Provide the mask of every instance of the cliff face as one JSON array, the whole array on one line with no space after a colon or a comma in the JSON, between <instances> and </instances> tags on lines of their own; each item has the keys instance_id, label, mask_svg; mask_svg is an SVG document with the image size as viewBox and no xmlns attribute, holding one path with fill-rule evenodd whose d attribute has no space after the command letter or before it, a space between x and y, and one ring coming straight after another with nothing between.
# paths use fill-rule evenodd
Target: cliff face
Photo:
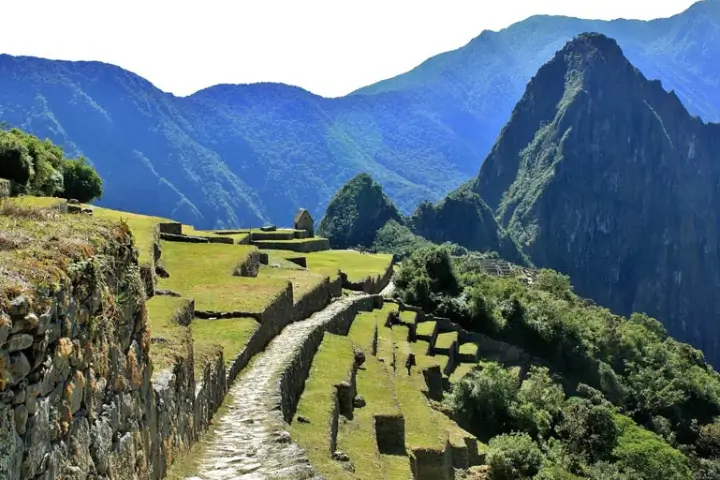
<instances>
[{"instance_id":1,"label":"cliff face","mask_svg":"<svg viewBox=\"0 0 720 480\"><path fill-rule=\"evenodd\" d=\"M664 91L659 81L649 81L629 63L614 40L598 34L582 34L569 43L534 76L483 166L472 188L494 209L501 224L521 243L536 264L569 273L579 293L624 314L639 310L657 317L667 325L672 335L703 349L711 362L720 363L719 319L720 300L715 293L720 282L720 247L718 234L720 197L720 127L690 116L675 94Z\"/></svg>"}]
</instances>

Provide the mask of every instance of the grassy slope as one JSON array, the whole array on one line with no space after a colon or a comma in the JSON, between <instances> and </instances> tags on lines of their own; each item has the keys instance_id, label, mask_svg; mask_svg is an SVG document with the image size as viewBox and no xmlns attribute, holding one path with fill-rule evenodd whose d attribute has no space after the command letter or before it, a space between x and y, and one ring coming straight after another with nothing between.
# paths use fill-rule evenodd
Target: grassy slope
<instances>
[{"instance_id":1,"label":"grassy slope","mask_svg":"<svg viewBox=\"0 0 720 480\"><path fill-rule=\"evenodd\" d=\"M281 279L267 278L250 278L233 276L234 268L255 248L251 246L215 244L199 244L168 242L162 242L162 262L170 274L170 278L159 278L159 286L195 298L197 310L256 312L260 312L286 288L287 282Z\"/></svg>"}]
</instances>

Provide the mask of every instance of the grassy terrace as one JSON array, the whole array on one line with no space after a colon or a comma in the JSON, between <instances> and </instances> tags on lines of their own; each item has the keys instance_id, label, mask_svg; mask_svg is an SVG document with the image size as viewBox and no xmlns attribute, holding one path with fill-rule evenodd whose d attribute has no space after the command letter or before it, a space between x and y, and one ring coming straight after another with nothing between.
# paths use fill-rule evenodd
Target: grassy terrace
<instances>
[{"instance_id":1,"label":"grassy terrace","mask_svg":"<svg viewBox=\"0 0 720 480\"><path fill-rule=\"evenodd\" d=\"M222 348L224 361L227 366L241 353L247 342L260 326L259 322L251 318L234 318L230 319L206 320L195 318L191 324L192 335L194 344L194 354L197 377L198 370L203 368L208 359L213 357L218 348Z\"/></svg>"},{"instance_id":2,"label":"grassy terrace","mask_svg":"<svg viewBox=\"0 0 720 480\"><path fill-rule=\"evenodd\" d=\"M34 298L37 286L54 286L60 279L64 278L71 263L87 259L113 242L128 241L129 231L120 225L106 220L85 215L61 214L54 210L44 208L32 207L36 199L29 197L22 197L21 201L0 199L0 308L7 301L22 293L27 293Z\"/></svg>"},{"instance_id":3,"label":"grassy terrace","mask_svg":"<svg viewBox=\"0 0 720 480\"><path fill-rule=\"evenodd\" d=\"M293 421L291 431L292 437L306 452L311 462L320 473L330 478L342 477L346 473L340 464L331 459L330 436L335 393L334 385L349 379L353 367L354 357L351 339L346 337L325 333L319 349L313 360L311 370L298 406L296 416L302 416L310 420L310 424Z\"/></svg>"},{"instance_id":4,"label":"grassy terrace","mask_svg":"<svg viewBox=\"0 0 720 480\"><path fill-rule=\"evenodd\" d=\"M269 279L278 281L283 279L291 282L293 287L293 295L294 303L297 303L303 296L311 291L316 287L324 282L327 277L317 273L301 269L293 268L278 268L262 265L257 279Z\"/></svg>"},{"instance_id":5,"label":"grassy terrace","mask_svg":"<svg viewBox=\"0 0 720 480\"><path fill-rule=\"evenodd\" d=\"M189 300L182 298L167 296L155 296L147 301L148 321L152 344L150 351L150 356L155 374L170 367L180 358L184 358L188 355L192 340L190 329L177 323L178 315L188 306Z\"/></svg>"},{"instance_id":6,"label":"grassy terrace","mask_svg":"<svg viewBox=\"0 0 720 480\"><path fill-rule=\"evenodd\" d=\"M473 363L463 363L459 364L449 378L451 383L456 383L461 380L464 376L474 369L478 365Z\"/></svg>"},{"instance_id":7,"label":"grassy terrace","mask_svg":"<svg viewBox=\"0 0 720 480\"><path fill-rule=\"evenodd\" d=\"M417 324L417 328L416 333L418 336L422 336L431 337L435 329L436 323L435 321L428 321Z\"/></svg>"},{"instance_id":8,"label":"grassy terrace","mask_svg":"<svg viewBox=\"0 0 720 480\"><path fill-rule=\"evenodd\" d=\"M358 252L346 250L331 250L327 251L310 253L306 255L309 269L324 272L329 275L336 274L339 269L347 275L350 282L360 282L369 277L375 277L384 275L392 260L392 255L378 254L363 254Z\"/></svg>"},{"instance_id":9,"label":"grassy terrace","mask_svg":"<svg viewBox=\"0 0 720 480\"><path fill-rule=\"evenodd\" d=\"M11 197L5 200L5 201L13 203L20 206L38 208L49 208L59 206L64 204L68 201L65 199L54 197L45 197L25 196L20 197Z\"/></svg>"},{"instance_id":10,"label":"grassy terrace","mask_svg":"<svg viewBox=\"0 0 720 480\"><path fill-rule=\"evenodd\" d=\"M478 351L478 347L477 344L473 343L465 343L459 346L459 352L461 355L476 356Z\"/></svg>"},{"instance_id":11,"label":"grassy terrace","mask_svg":"<svg viewBox=\"0 0 720 480\"><path fill-rule=\"evenodd\" d=\"M407 325L411 325L416 323L416 316L417 316L416 312L411 311L407 310L403 310L405 311L400 312L400 321L405 324Z\"/></svg>"},{"instance_id":12,"label":"grassy terrace","mask_svg":"<svg viewBox=\"0 0 720 480\"><path fill-rule=\"evenodd\" d=\"M453 343L457 342L458 336L458 332L449 332L447 333L442 333L437 336L437 339L435 344L435 348L440 349L446 350L450 349Z\"/></svg>"},{"instance_id":13,"label":"grassy terrace","mask_svg":"<svg viewBox=\"0 0 720 480\"><path fill-rule=\"evenodd\" d=\"M158 223L171 221L163 218L130 213L92 206L94 211L93 215L100 218L108 219L114 221L125 221L132 231L136 247L138 248L139 260L141 264L150 262L152 258L154 240L155 242L156 227Z\"/></svg>"},{"instance_id":14,"label":"grassy terrace","mask_svg":"<svg viewBox=\"0 0 720 480\"><path fill-rule=\"evenodd\" d=\"M170 274L170 278L160 278L158 282L160 287L172 290L195 299L197 310L207 310L225 312L235 311L253 313L263 311L287 286L287 280L276 278L250 278L233 276L234 268L247 257L254 247L241 245L209 244L197 244L174 242L162 242L163 256L163 264Z\"/></svg>"}]
</instances>

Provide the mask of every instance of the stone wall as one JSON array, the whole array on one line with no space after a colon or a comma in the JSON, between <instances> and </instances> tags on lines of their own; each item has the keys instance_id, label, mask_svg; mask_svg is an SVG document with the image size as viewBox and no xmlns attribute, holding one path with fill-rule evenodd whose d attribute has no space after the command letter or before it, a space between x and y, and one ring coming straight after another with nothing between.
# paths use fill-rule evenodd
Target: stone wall
<instances>
[{"instance_id":1,"label":"stone wall","mask_svg":"<svg viewBox=\"0 0 720 480\"><path fill-rule=\"evenodd\" d=\"M384 415L380 414L374 416L374 427L377 446L380 453L387 454L394 454L405 453L405 420L402 414L396 415Z\"/></svg>"},{"instance_id":2,"label":"stone wall","mask_svg":"<svg viewBox=\"0 0 720 480\"><path fill-rule=\"evenodd\" d=\"M266 241L257 241L254 237L251 243L262 249L277 250L283 250L304 253L309 253L328 250L331 248L328 240L323 238L315 238L311 241L299 242L292 242L274 241L270 240Z\"/></svg>"},{"instance_id":3,"label":"stone wall","mask_svg":"<svg viewBox=\"0 0 720 480\"><path fill-rule=\"evenodd\" d=\"M362 295L358 297L345 307L337 312L325 322L317 325L309 333L302 346L285 366L280 377L280 393L279 400L282 413L285 421L290 423L296 410L297 403L304 388L305 381L309 373L313 358L322 340L325 331L340 335L346 335L358 311L369 311L382 305L382 297Z\"/></svg>"},{"instance_id":4,"label":"stone wall","mask_svg":"<svg viewBox=\"0 0 720 480\"><path fill-rule=\"evenodd\" d=\"M342 278L339 274L330 280L331 294L332 297L338 297L342 296Z\"/></svg>"},{"instance_id":5,"label":"stone wall","mask_svg":"<svg viewBox=\"0 0 720 480\"><path fill-rule=\"evenodd\" d=\"M442 372L439 365L434 365L422 371L426 385L428 389L428 394L431 399L439 401L443 399L444 393Z\"/></svg>"},{"instance_id":6,"label":"stone wall","mask_svg":"<svg viewBox=\"0 0 720 480\"><path fill-rule=\"evenodd\" d=\"M183 235L182 228L182 223L176 222L163 222L158 224L159 232L165 234Z\"/></svg>"},{"instance_id":7,"label":"stone wall","mask_svg":"<svg viewBox=\"0 0 720 480\"><path fill-rule=\"evenodd\" d=\"M300 298L295 304L293 308L293 312L292 321L298 321L308 317L314 313L324 308L329 303L332 296L332 288L328 278L326 278L319 284Z\"/></svg>"},{"instance_id":8,"label":"stone wall","mask_svg":"<svg viewBox=\"0 0 720 480\"><path fill-rule=\"evenodd\" d=\"M11 187L11 181L9 180L0 178L0 198L5 197L10 197L11 195L12 188Z\"/></svg>"},{"instance_id":9,"label":"stone wall","mask_svg":"<svg viewBox=\"0 0 720 480\"><path fill-rule=\"evenodd\" d=\"M195 419L195 431L198 436L207 429L214 414L221 405L229 387L227 380L224 357L222 352L219 352L217 356L206 364L203 371L202 378L196 380L194 411Z\"/></svg>"},{"instance_id":10,"label":"stone wall","mask_svg":"<svg viewBox=\"0 0 720 480\"><path fill-rule=\"evenodd\" d=\"M137 253L128 237L107 243L95 257L74 266L72 278L65 276L51 293L33 293L34 301L25 296L15 298L7 311L0 312L0 477L11 480L26 479L83 478L92 473L94 479L123 478L152 478L153 460L150 456L159 440L153 435L152 416L147 413L155 404L151 383L148 353L150 344L148 335L144 288L137 263Z\"/></svg>"},{"instance_id":11,"label":"stone wall","mask_svg":"<svg viewBox=\"0 0 720 480\"><path fill-rule=\"evenodd\" d=\"M154 236L152 250L151 252L145 252L149 254L149 260L140 264L140 273L145 289L146 296L149 298L155 294L155 287L157 283L157 278L156 269L161 255L160 236L159 227L156 226L154 230Z\"/></svg>"},{"instance_id":12,"label":"stone wall","mask_svg":"<svg viewBox=\"0 0 720 480\"><path fill-rule=\"evenodd\" d=\"M444 450L434 450L418 448L412 449L410 456L411 469L414 480L449 480L454 478L452 455L452 449L448 442Z\"/></svg>"}]
</instances>

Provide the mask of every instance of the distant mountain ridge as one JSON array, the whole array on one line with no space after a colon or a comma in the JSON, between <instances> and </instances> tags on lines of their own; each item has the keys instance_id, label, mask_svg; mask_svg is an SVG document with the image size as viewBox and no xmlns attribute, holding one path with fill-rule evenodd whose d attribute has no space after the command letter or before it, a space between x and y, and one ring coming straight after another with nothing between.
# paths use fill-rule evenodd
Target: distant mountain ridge
<instances>
[{"instance_id":1,"label":"distant mountain ridge","mask_svg":"<svg viewBox=\"0 0 720 480\"><path fill-rule=\"evenodd\" d=\"M667 88L674 89L690 111L708 120L720 120L720 1L706 0L671 18L649 22L629 21L599 22L557 17L533 17L499 32L486 32L461 49L438 56L409 73L337 99L324 99L301 89L280 84L218 85L181 98L159 91L150 82L120 68L96 62L66 62L0 55L0 119L64 146L71 156L85 154L107 181L102 205L175 218L202 227L220 228L269 222L287 224L298 207L306 207L319 219L336 189L359 173L369 172L404 214L410 212L423 200L438 201L443 195L474 176L532 75L572 36L591 29L616 37L628 56L649 78L659 78Z\"/></svg>"},{"instance_id":2,"label":"distant mountain ridge","mask_svg":"<svg viewBox=\"0 0 720 480\"><path fill-rule=\"evenodd\" d=\"M476 178L467 185L487 202L501 225L517 240L537 266L553 268L569 275L579 294L590 298L618 313L645 312L663 321L672 335L703 350L711 364L720 365L720 299L715 295L720 282L720 124L707 124L690 114L675 94L664 90L659 81L650 81L627 60L617 42L601 34L584 34L569 42L532 78ZM456 225L437 226L440 230L452 230Z\"/></svg>"}]
</instances>

